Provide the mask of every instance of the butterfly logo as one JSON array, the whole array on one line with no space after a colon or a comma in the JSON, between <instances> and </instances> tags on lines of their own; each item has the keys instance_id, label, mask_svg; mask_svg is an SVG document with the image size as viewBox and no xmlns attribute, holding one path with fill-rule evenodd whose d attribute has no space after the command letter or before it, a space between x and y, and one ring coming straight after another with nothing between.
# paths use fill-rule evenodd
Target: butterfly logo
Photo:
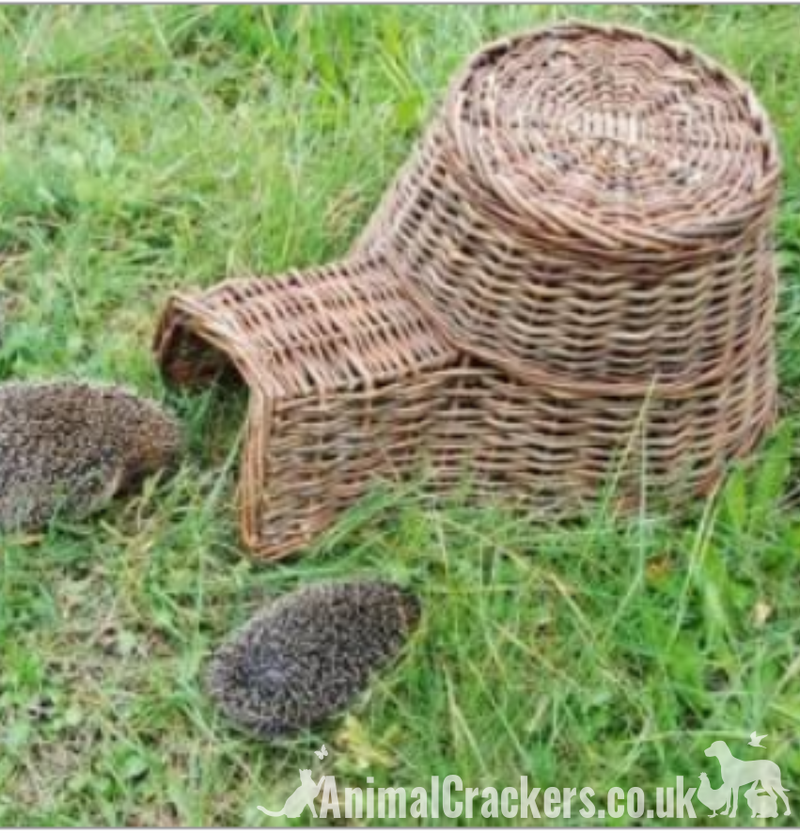
<instances>
[{"instance_id":1,"label":"butterfly logo","mask_svg":"<svg viewBox=\"0 0 800 833\"><path fill-rule=\"evenodd\" d=\"M325 745L323 743L321 750L317 751L315 749L315 754L321 761L325 756L329 755Z\"/></svg>"}]
</instances>

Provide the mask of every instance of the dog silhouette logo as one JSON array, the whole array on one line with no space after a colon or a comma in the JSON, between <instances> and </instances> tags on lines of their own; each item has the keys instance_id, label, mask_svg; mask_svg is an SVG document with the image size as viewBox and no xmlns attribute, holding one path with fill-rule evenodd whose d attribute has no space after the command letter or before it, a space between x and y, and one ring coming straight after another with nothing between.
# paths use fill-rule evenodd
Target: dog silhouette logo
<instances>
[{"instance_id":1,"label":"dog silhouette logo","mask_svg":"<svg viewBox=\"0 0 800 833\"><path fill-rule=\"evenodd\" d=\"M778 796L782 800L785 807L784 815L791 815L787 795L787 789L782 786L780 767L773 762L765 759L749 761L740 760L733 755L725 741L715 741L705 751L706 756L718 758L721 771L722 785L716 789L712 788L708 777L705 772L700 775L701 785L697 793L698 799L712 812L710 817L714 817L722 807L721 814L735 819L738 806L739 789L749 785L745 797L753 818L773 818L778 816ZM755 736L759 740L765 736Z\"/></svg>"}]
</instances>

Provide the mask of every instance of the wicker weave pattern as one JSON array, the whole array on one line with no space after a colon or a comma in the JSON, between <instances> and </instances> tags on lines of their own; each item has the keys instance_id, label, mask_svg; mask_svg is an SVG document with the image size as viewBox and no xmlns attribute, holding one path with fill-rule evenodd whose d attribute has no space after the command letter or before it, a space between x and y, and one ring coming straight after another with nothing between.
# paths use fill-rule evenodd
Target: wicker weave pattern
<instances>
[{"instance_id":1,"label":"wicker weave pattern","mask_svg":"<svg viewBox=\"0 0 800 833\"><path fill-rule=\"evenodd\" d=\"M771 235L779 169L774 137L764 114L749 89L691 51L623 29L565 25L501 42L479 52L451 89L446 105L397 179L355 249L385 255L409 280L419 301L456 344L519 377L593 394L647 392L656 374L665 392L687 392L716 378L722 385L738 349L770 327L775 291Z\"/></svg>"},{"instance_id":2,"label":"wicker weave pattern","mask_svg":"<svg viewBox=\"0 0 800 833\"><path fill-rule=\"evenodd\" d=\"M776 387L763 388L763 379L774 379L773 350L766 337L756 350L743 353L722 388L716 383L699 387L692 398L662 399L654 392L652 396L575 398L558 391L532 386L478 360L469 358L455 371L443 371L448 379L445 408L433 425L433 436L426 441L433 464L433 483L440 489L468 486L478 498L492 497L523 506L527 510L545 509L572 517L607 488L616 503L638 506L642 499L678 507L695 496L708 493L718 482L730 460L749 454L773 419L776 405ZM751 396L755 388L762 396Z\"/></svg>"},{"instance_id":3,"label":"wicker weave pattern","mask_svg":"<svg viewBox=\"0 0 800 833\"><path fill-rule=\"evenodd\" d=\"M372 263L349 262L271 278L227 281L205 294L172 298L157 334L157 348L164 373L176 384L207 382L233 365L251 392L240 492L243 533L247 545L264 557L281 557L308 543L379 479L396 479L408 473L426 453L425 439L442 405L445 378L436 372L457 362L457 354L404 295L400 285L388 270Z\"/></svg>"}]
</instances>

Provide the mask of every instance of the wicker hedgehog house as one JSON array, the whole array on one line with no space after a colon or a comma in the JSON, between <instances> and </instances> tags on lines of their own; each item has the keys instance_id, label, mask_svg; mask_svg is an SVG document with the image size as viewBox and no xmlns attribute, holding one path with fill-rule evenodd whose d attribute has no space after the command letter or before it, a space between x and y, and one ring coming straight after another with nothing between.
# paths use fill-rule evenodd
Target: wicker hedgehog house
<instances>
[{"instance_id":1,"label":"wicker hedgehog house","mask_svg":"<svg viewBox=\"0 0 800 833\"><path fill-rule=\"evenodd\" d=\"M622 498L639 497L644 489L670 498L709 491L732 459L750 452L774 417L776 394L774 335L776 279L772 240L780 167L773 129L749 87L686 47L622 28L566 24L490 44L470 60L352 251L350 261L265 281L229 282L202 294L174 296L162 318L157 343L163 369L176 382L203 380L232 363L252 392L241 491L246 541L263 557L280 557L306 544L379 478L398 478L424 467L433 486L445 490L467 480L477 496L491 495L528 506L569 511L610 482Z\"/></svg>"}]
</instances>

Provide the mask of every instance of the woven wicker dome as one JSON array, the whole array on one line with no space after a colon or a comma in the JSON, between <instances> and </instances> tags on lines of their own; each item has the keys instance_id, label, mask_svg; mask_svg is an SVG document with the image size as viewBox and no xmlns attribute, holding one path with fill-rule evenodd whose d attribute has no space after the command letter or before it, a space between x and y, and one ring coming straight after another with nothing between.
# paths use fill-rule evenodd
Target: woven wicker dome
<instances>
[{"instance_id":1,"label":"woven wicker dome","mask_svg":"<svg viewBox=\"0 0 800 833\"><path fill-rule=\"evenodd\" d=\"M771 330L776 285L772 237L780 168L774 134L750 87L690 49L626 29L567 24L519 36L486 47L473 57L451 87L444 105L393 184L353 251L384 256L408 281L410 291L457 347L532 383L588 395L646 395L655 380L665 396L691 395L697 384L725 377L763 333Z\"/></svg>"},{"instance_id":2,"label":"woven wicker dome","mask_svg":"<svg viewBox=\"0 0 800 833\"><path fill-rule=\"evenodd\" d=\"M464 176L498 203L494 207L522 229L547 224L552 239L567 237L571 249L579 238L592 248L641 251L645 247L714 245L713 238L727 237L757 219L773 196L779 166L775 142L762 108L747 88L718 67L685 47L649 38L628 30L567 25L500 43L479 54L451 90L447 106L447 122Z\"/></svg>"}]
</instances>

